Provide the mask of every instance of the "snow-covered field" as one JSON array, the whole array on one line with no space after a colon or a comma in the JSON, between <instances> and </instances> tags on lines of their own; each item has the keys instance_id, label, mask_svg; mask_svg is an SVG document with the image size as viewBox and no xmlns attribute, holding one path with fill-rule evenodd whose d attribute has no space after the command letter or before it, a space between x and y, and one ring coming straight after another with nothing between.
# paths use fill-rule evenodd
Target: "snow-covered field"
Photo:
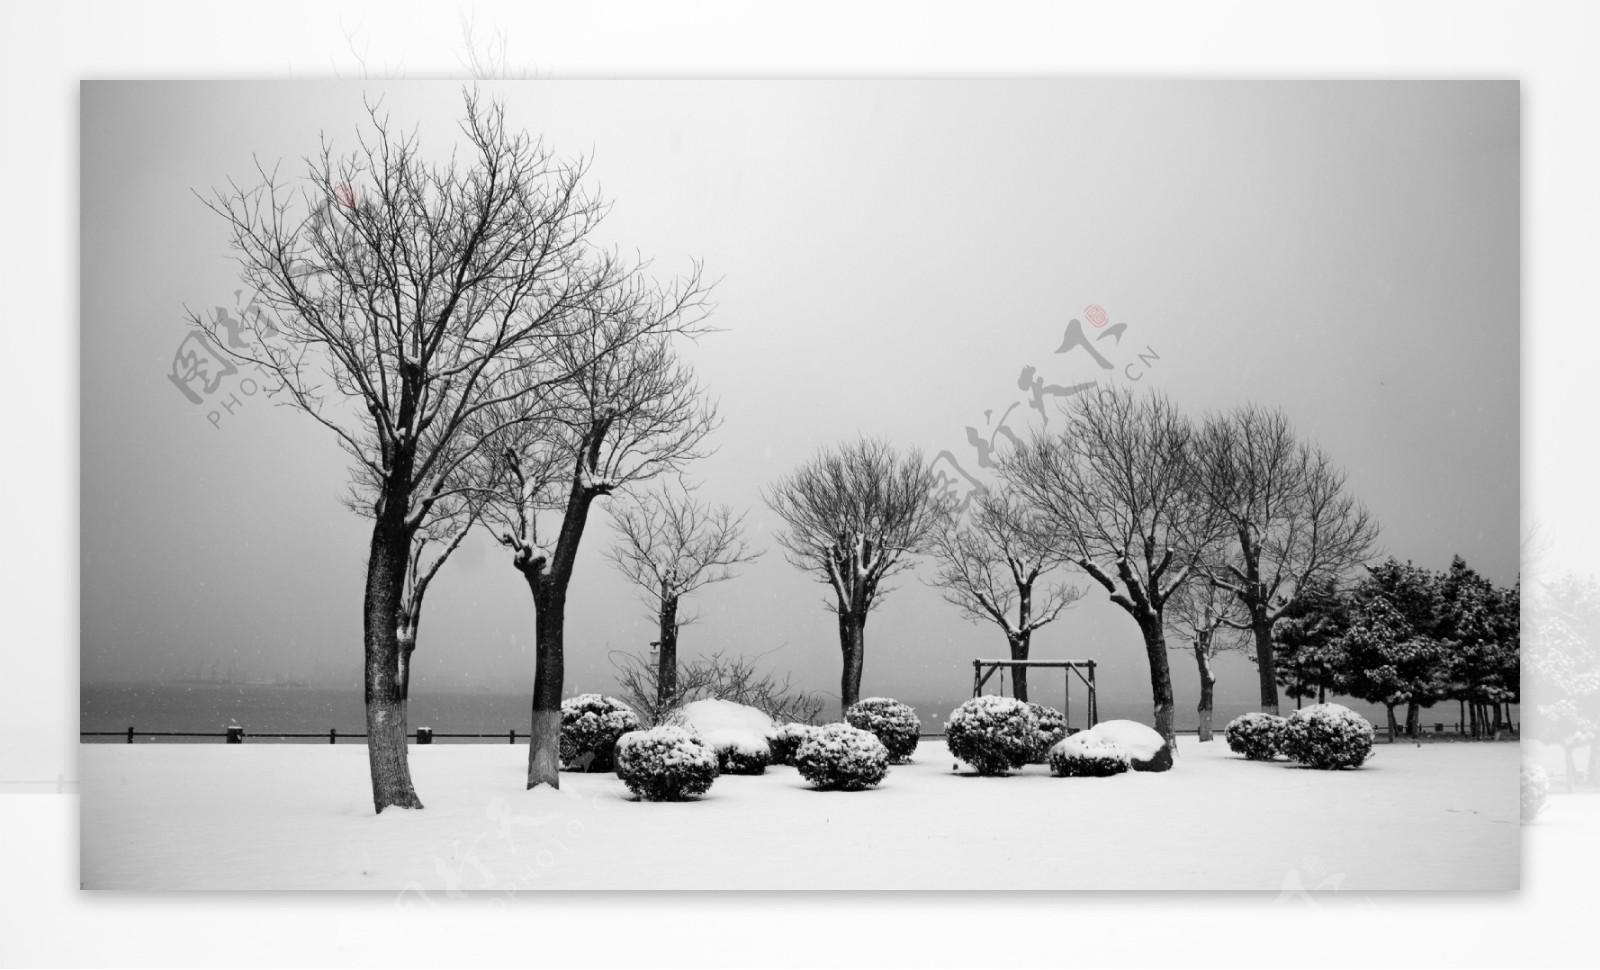
<instances>
[{"instance_id":1,"label":"snow-covered field","mask_svg":"<svg viewBox=\"0 0 1600 970\"><path fill-rule=\"evenodd\" d=\"M1058 780L1037 766L1003 779L957 773L942 742L924 740L912 765L894 767L880 788L860 793L812 792L792 768L777 767L758 777L722 777L698 803L635 803L614 775L563 774L561 790L524 791L525 745L436 745L411 748L413 775L426 810L371 813L364 746L356 745L81 745L81 885L109 889L410 889L418 903L460 891L570 889L1252 889L1256 890L1511 889L1519 886L1518 747L1514 744L1382 745L1361 771L1323 772L1241 760L1218 741L1202 745L1187 736L1172 772Z\"/></svg>"}]
</instances>

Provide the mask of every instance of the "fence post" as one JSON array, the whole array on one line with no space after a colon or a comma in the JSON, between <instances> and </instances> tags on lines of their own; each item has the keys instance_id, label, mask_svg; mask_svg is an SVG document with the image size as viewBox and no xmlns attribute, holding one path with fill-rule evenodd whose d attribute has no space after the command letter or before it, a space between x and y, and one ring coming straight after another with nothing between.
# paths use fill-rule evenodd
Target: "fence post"
<instances>
[{"instance_id":1,"label":"fence post","mask_svg":"<svg viewBox=\"0 0 1600 970\"><path fill-rule=\"evenodd\" d=\"M433 733L430 727L418 727L416 734L416 740L418 744L423 745L431 744L433 739Z\"/></svg>"},{"instance_id":2,"label":"fence post","mask_svg":"<svg viewBox=\"0 0 1600 970\"><path fill-rule=\"evenodd\" d=\"M508 731L508 743L515 744L515 733L514 728Z\"/></svg>"},{"instance_id":3,"label":"fence post","mask_svg":"<svg viewBox=\"0 0 1600 970\"><path fill-rule=\"evenodd\" d=\"M336 728L330 728L329 735L329 743L331 745L336 743L337 733Z\"/></svg>"},{"instance_id":4,"label":"fence post","mask_svg":"<svg viewBox=\"0 0 1600 970\"><path fill-rule=\"evenodd\" d=\"M239 726L230 726L227 728L226 743L231 744L241 744L244 734L244 729Z\"/></svg>"}]
</instances>

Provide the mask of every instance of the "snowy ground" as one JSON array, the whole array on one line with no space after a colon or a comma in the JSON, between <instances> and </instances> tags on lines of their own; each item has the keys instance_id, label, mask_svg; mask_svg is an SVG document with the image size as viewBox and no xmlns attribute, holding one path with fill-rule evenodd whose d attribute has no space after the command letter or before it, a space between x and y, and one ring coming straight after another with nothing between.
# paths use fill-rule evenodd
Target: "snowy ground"
<instances>
[{"instance_id":1,"label":"snowy ground","mask_svg":"<svg viewBox=\"0 0 1600 970\"><path fill-rule=\"evenodd\" d=\"M957 773L942 742L924 740L913 765L895 767L879 789L860 793L812 792L791 768L772 768L762 777L722 777L699 803L634 803L614 775L564 774L561 790L524 791L525 745L412 746L412 771L425 811L371 814L364 747L357 745L81 745L81 885L114 889L411 889L419 903L463 890L620 889L1252 889L1256 890L1513 889L1519 883L1518 748L1515 744L1380 745L1367 767L1355 772L1321 772L1239 760L1219 741L1203 745L1181 738L1179 764L1169 773L1058 780L1036 766L1004 779Z\"/></svg>"}]
</instances>

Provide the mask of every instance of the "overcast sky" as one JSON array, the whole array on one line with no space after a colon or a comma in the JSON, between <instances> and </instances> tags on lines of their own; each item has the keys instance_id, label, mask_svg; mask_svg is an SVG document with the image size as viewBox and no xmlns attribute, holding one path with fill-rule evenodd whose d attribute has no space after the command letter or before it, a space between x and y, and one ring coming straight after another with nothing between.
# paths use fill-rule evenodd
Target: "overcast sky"
<instances>
[{"instance_id":1,"label":"overcast sky","mask_svg":"<svg viewBox=\"0 0 1600 970\"><path fill-rule=\"evenodd\" d=\"M681 650L760 653L813 689L838 690L837 631L819 585L787 564L767 536L778 524L758 490L826 444L871 433L980 470L966 428L987 439L1002 422L1021 437L1041 423L1018 379L1026 366L1047 386L1108 379L1082 350L1058 354L1068 322L1098 304L1125 332L1095 344L1115 366L1113 381L1158 387L1194 416L1249 400L1280 407L1348 469L1350 485L1380 519L1384 552L1442 569L1456 552L1498 583L1515 581L1518 556L1519 92L1515 83L925 82L537 82L486 87L507 102L510 121L542 135L559 153L591 156L591 177L615 203L602 240L652 257L664 277L701 258L718 284L715 334L689 353L723 413L716 454L690 470L707 498L749 508L752 538L772 551L735 579L698 593ZM224 224L192 192L254 179L252 155L297 172L323 132L348 149L371 96L442 154L458 141L459 82L86 83L82 98L82 675L85 682L166 677L213 657L265 675L309 673L316 661L354 681L360 658L365 525L340 505L347 460L324 428L247 390L241 373L195 405L168 378L188 307L203 312L241 302ZM420 686L453 671L519 691L532 684L533 606L507 554L480 535L463 546L430 593L416 665ZM970 659L1004 653L998 629L971 624L909 575L869 622L863 693L960 699L970 682ZM567 691L612 689L607 649L643 649L654 633L645 609L600 554L613 538L606 516L595 517L584 542L568 614ZM1140 693L1149 682L1137 628L1095 592L1034 641L1037 658L1095 657L1109 691ZM1220 668L1222 699L1253 694L1251 665L1236 658ZM1180 711L1194 706L1193 662L1173 656Z\"/></svg>"}]
</instances>

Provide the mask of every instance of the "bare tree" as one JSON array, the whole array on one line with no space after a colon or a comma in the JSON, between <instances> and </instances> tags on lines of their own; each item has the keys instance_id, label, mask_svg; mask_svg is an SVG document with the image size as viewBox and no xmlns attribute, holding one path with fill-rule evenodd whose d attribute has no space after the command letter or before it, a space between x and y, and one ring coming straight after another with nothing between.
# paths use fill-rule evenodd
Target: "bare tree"
<instances>
[{"instance_id":1,"label":"bare tree","mask_svg":"<svg viewBox=\"0 0 1600 970\"><path fill-rule=\"evenodd\" d=\"M692 488L681 484L641 494L632 505L624 505L612 511L618 539L607 555L629 581L640 589L658 624L658 669L656 684L660 701L676 694L678 633L681 627L694 622L694 617L680 618L681 600L706 585L731 578L735 566L755 561L762 554L747 543L743 534L744 517L727 506L696 502Z\"/></svg>"},{"instance_id":2,"label":"bare tree","mask_svg":"<svg viewBox=\"0 0 1600 970\"><path fill-rule=\"evenodd\" d=\"M364 605L365 703L374 806L420 808L406 764L406 716L411 652L426 586L456 540L463 463L497 427L484 419L489 408L510 415L551 376L545 348L572 312L615 283L623 268L587 242L606 207L582 189L584 162L559 160L537 138L507 129L504 108L467 93L461 127L470 159L429 162L412 136L396 132L378 106L368 105L370 132L358 133L359 149L336 158L326 139L297 186L257 164L260 186L217 191L207 204L227 221L244 281L258 296L245 320L190 318L233 357L269 370L282 382L284 402L311 416L336 436L353 461L356 502L372 520ZM434 546L444 555L429 559L423 546Z\"/></svg>"},{"instance_id":3,"label":"bare tree","mask_svg":"<svg viewBox=\"0 0 1600 970\"><path fill-rule=\"evenodd\" d=\"M1332 581L1371 557L1378 526L1363 506L1345 491L1345 476L1322 451L1300 440L1284 412L1247 403L1226 414L1209 417L1198 434L1195 450L1198 488L1225 519L1228 543L1220 563L1208 572L1210 582L1235 596L1244 616L1226 621L1230 626L1250 631L1254 641L1262 710L1275 715L1279 709L1272 629L1301 593L1316 581Z\"/></svg>"},{"instance_id":4,"label":"bare tree","mask_svg":"<svg viewBox=\"0 0 1600 970\"><path fill-rule=\"evenodd\" d=\"M837 615L842 657L841 704L846 710L858 701L864 661L864 631L868 615L880 602L885 580L910 566L910 556L928 552L933 531L943 519L942 505L933 497L936 479L919 449L902 455L883 439L863 439L825 449L765 491L764 500L787 524L776 536L790 563L829 584L833 597L827 608Z\"/></svg>"},{"instance_id":5,"label":"bare tree","mask_svg":"<svg viewBox=\"0 0 1600 970\"><path fill-rule=\"evenodd\" d=\"M1006 455L1001 472L1017 494L1038 511L1053 541L1134 619L1143 639L1150 671L1156 730L1173 742L1173 696L1163 614L1168 602L1184 585L1216 531L1208 506L1196 500L1190 456L1192 428L1165 397L1155 394L1137 396L1124 389L1106 389L1075 397L1065 410L1069 419L1058 436L1037 435L1030 443Z\"/></svg>"},{"instance_id":6,"label":"bare tree","mask_svg":"<svg viewBox=\"0 0 1600 970\"><path fill-rule=\"evenodd\" d=\"M986 489L976 494L964 521L954 518L932 533L931 548L940 565L933 582L943 590L944 598L975 622L994 622L1005 634L1011 660L1028 661L1033 633L1051 622L1083 595L1083 590L1060 581L1038 590L1040 579L1067 561L1046 539L1048 531L1036 520L1037 513L1007 490ZM1012 667L1015 697L1028 701L1027 667Z\"/></svg>"},{"instance_id":7,"label":"bare tree","mask_svg":"<svg viewBox=\"0 0 1600 970\"><path fill-rule=\"evenodd\" d=\"M585 311L587 323L561 341L558 353L576 374L543 396L541 412L506 429L485 453L493 462L482 478L491 495L485 514L500 542L513 552L512 563L527 583L536 611L536 662L527 786L559 786L560 703L564 684L564 639L567 593L593 502L678 468L699 455L702 442L717 424L714 407L704 400L690 368L679 359L672 345L673 335L701 333L708 291L697 273L667 292L636 286L611 294Z\"/></svg>"},{"instance_id":8,"label":"bare tree","mask_svg":"<svg viewBox=\"0 0 1600 970\"><path fill-rule=\"evenodd\" d=\"M1166 617L1170 626L1190 647L1196 662L1200 685L1200 698L1197 706L1198 720L1198 741L1207 743L1213 739L1214 690L1216 681L1214 662L1220 651L1241 649L1240 635L1228 622L1238 620L1238 604L1231 594L1199 579L1185 584L1177 595L1168 603ZM1172 649L1179 650L1184 648L1175 644Z\"/></svg>"}]
</instances>

